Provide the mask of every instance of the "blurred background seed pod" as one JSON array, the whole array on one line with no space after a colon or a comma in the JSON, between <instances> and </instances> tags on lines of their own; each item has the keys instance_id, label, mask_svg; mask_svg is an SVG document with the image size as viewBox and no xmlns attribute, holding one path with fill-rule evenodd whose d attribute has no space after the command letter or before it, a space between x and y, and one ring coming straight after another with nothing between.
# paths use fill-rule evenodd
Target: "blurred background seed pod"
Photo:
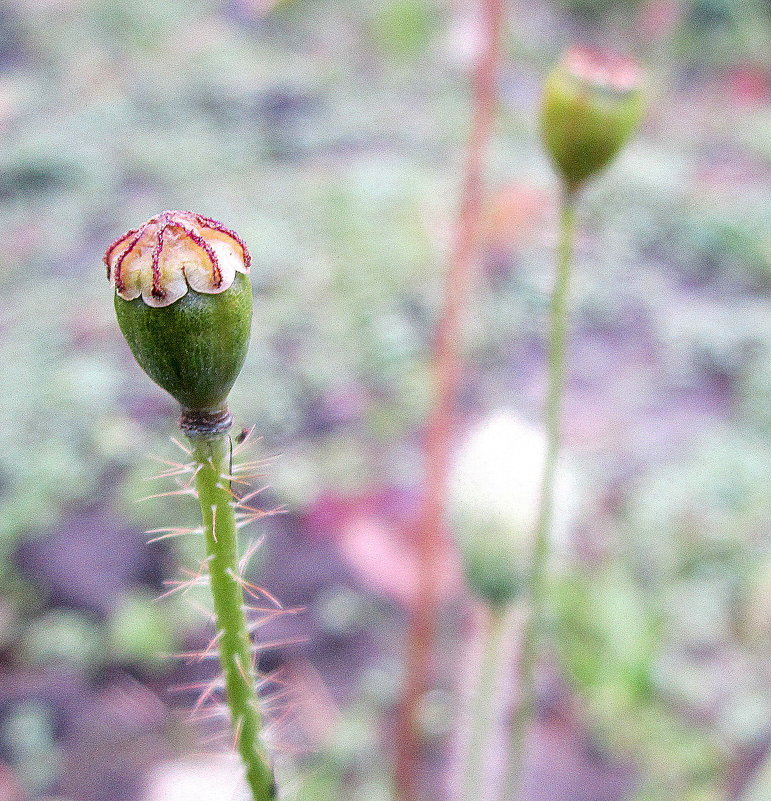
<instances>
[{"instance_id":1,"label":"blurred background seed pod","mask_svg":"<svg viewBox=\"0 0 771 801\"><path fill-rule=\"evenodd\" d=\"M577 188L608 165L627 142L641 121L644 108L641 70L634 61L613 53L574 47L567 51L546 79L542 101L540 123L542 141L559 175L569 188Z\"/></svg>"}]
</instances>

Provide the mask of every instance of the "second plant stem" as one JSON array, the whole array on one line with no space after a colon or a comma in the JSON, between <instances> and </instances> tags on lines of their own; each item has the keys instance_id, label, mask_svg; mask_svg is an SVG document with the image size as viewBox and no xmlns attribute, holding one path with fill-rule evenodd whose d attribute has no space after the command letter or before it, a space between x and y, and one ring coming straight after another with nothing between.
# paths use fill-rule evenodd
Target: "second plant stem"
<instances>
[{"instance_id":1,"label":"second plant stem","mask_svg":"<svg viewBox=\"0 0 771 801\"><path fill-rule=\"evenodd\" d=\"M507 607L490 607L485 609L484 629L482 633L482 653L476 686L470 701L468 720L468 737L460 780L460 801L477 801L484 796L485 773L490 753L491 740L495 732L496 704L496 685L503 654L507 617Z\"/></svg>"},{"instance_id":2,"label":"second plant stem","mask_svg":"<svg viewBox=\"0 0 771 801\"><path fill-rule=\"evenodd\" d=\"M234 505L235 501L230 489L231 459L230 439L226 433L211 435L191 436L192 452L197 471L195 481L200 502L207 553L207 560L217 633L216 640L225 684L226 700L229 708L235 747L245 766L247 783L251 791L253 801L273 801L277 796L273 773L260 738L262 722L258 704L255 672L253 667L251 643L244 606L244 593L239 568L239 553Z\"/></svg>"},{"instance_id":3,"label":"second plant stem","mask_svg":"<svg viewBox=\"0 0 771 801\"><path fill-rule=\"evenodd\" d=\"M419 785L422 743L420 716L421 702L430 685L433 651L438 612L444 542L442 528L452 437L461 372L460 341L465 310L472 287L474 271L478 255L484 198L484 164L494 125L504 9L503 0L479 0L478 4L483 22L483 37L472 80L472 118L463 174L459 212L450 262L445 278L442 306L436 332L432 358L432 408L429 414L424 454L425 473L416 529L417 591L410 610L407 638L405 676L401 701L397 709L398 738L395 743L395 788L398 801L417 801L421 796Z\"/></svg>"},{"instance_id":4,"label":"second plant stem","mask_svg":"<svg viewBox=\"0 0 771 801\"><path fill-rule=\"evenodd\" d=\"M548 577L547 572L561 431L562 405L564 386L568 320L568 298L575 233L575 213L577 190L564 188L561 198L556 273L550 307L548 341L548 374L545 410L546 446L528 587L529 601L529 614L523 631L520 658L519 704L513 720L509 763L503 798L507 801L516 801L521 795L527 736L534 716L536 689L536 673L539 647L543 640L544 625L546 614Z\"/></svg>"}]
</instances>

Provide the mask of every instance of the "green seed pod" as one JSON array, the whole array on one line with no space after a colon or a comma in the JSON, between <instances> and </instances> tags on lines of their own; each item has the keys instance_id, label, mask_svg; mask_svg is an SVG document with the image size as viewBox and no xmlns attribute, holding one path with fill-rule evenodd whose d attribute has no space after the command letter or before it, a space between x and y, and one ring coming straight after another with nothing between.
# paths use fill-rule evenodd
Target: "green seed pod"
<instances>
[{"instance_id":1,"label":"green seed pod","mask_svg":"<svg viewBox=\"0 0 771 801\"><path fill-rule=\"evenodd\" d=\"M128 232L109 247L105 255L108 277L115 288L115 307L120 328L139 364L152 379L175 398L186 412L220 413L222 420L229 417L226 410L227 397L242 367L247 351L251 325L252 297L249 279L250 258L247 248L238 235L213 220L191 212L167 211L149 220L139 228Z\"/></svg>"},{"instance_id":2,"label":"green seed pod","mask_svg":"<svg viewBox=\"0 0 771 801\"><path fill-rule=\"evenodd\" d=\"M542 141L557 171L569 190L574 191L610 163L633 134L641 121L644 109L644 99L641 84L641 71L635 62L618 55L598 52L576 47L568 50L561 61L547 78L542 102L540 123Z\"/></svg>"}]
</instances>

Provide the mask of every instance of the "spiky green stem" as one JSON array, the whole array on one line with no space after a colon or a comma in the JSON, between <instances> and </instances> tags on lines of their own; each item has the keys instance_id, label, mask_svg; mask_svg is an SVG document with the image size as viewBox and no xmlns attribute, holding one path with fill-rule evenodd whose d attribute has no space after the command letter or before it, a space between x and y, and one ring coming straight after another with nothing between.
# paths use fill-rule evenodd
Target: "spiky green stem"
<instances>
[{"instance_id":1,"label":"spiky green stem","mask_svg":"<svg viewBox=\"0 0 771 801\"><path fill-rule=\"evenodd\" d=\"M523 631L520 661L519 702L512 726L509 765L502 798L506 801L514 801L521 796L521 789L526 739L535 711L535 681L538 651L543 635L547 596L547 568L554 495L561 430L561 419L567 336L569 282L575 232L576 190L565 189L561 199L556 274L550 308L548 342L548 380L545 413L547 444L542 476L534 545L529 580L529 615Z\"/></svg>"},{"instance_id":2,"label":"spiky green stem","mask_svg":"<svg viewBox=\"0 0 771 801\"><path fill-rule=\"evenodd\" d=\"M274 778L264 747L260 741L261 723L247 622L244 607L244 593L238 566L239 556L233 494L230 490L231 446L228 433L217 433L212 435L189 435L193 448L192 454L197 470L195 481L200 503L208 557L208 566L217 632L217 641L235 745L245 765L247 782L251 790L253 801L273 801L277 796Z\"/></svg>"},{"instance_id":3,"label":"spiky green stem","mask_svg":"<svg viewBox=\"0 0 771 801\"><path fill-rule=\"evenodd\" d=\"M469 733L467 748L460 778L460 794L459 801L477 801L481 796L490 749L490 740L495 730L495 708L496 686L506 632L507 606L485 608L482 657L476 685L470 706L469 725Z\"/></svg>"}]
</instances>

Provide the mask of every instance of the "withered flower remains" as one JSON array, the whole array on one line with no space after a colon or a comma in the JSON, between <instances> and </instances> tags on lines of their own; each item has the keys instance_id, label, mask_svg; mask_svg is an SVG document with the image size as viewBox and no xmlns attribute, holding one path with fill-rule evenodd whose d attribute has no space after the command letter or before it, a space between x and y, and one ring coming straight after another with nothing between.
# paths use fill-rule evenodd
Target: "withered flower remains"
<instances>
[{"instance_id":1,"label":"withered flower remains","mask_svg":"<svg viewBox=\"0 0 771 801\"><path fill-rule=\"evenodd\" d=\"M200 293L213 294L224 291L232 285L237 272L248 274L250 270L250 256L242 239L233 231L213 219L188 211L165 211L118 238L107 250L104 257L108 276L120 297L130 301L142 295L144 302L153 307L169 306L187 293L189 287Z\"/></svg>"}]
</instances>

